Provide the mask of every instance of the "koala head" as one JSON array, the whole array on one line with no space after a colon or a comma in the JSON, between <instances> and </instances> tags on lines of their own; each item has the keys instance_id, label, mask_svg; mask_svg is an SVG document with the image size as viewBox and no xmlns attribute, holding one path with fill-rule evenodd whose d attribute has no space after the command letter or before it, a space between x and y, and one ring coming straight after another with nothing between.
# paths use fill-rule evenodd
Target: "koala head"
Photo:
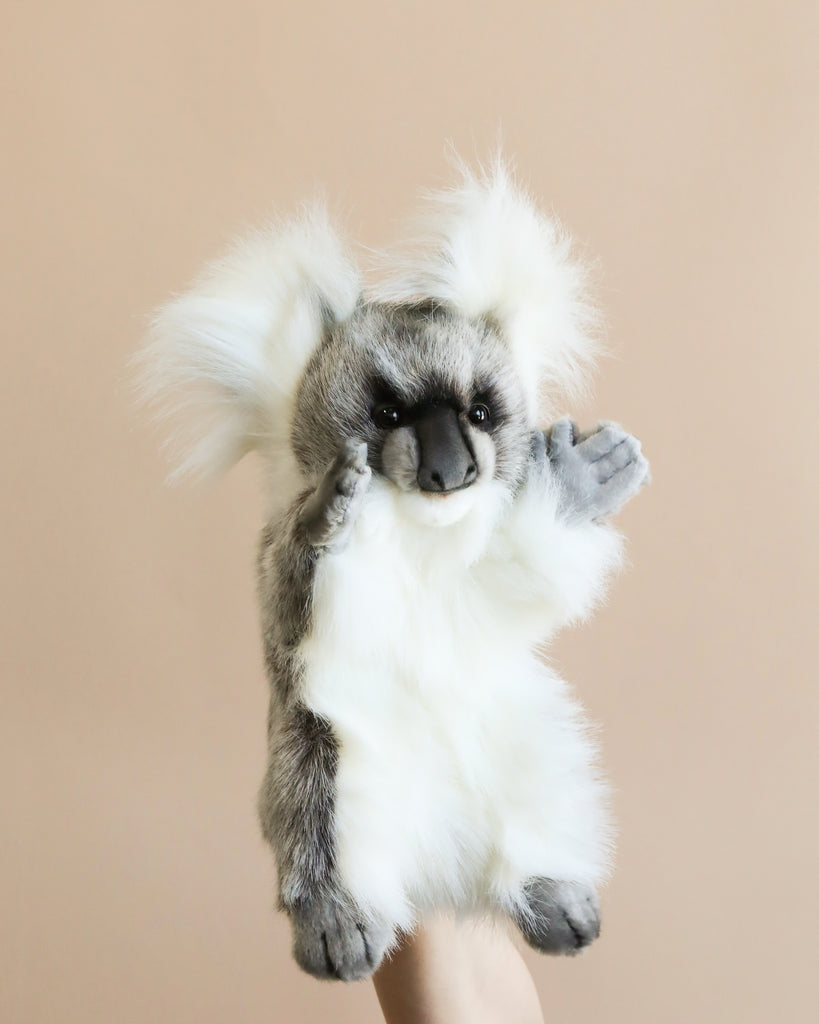
<instances>
[{"instance_id":1,"label":"koala head","mask_svg":"<svg viewBox=\"0 0 819 1024\"><path fill-rule=\"evenodd\" d=\"M210 265L192 288L160 310L143 357L143 393L165 412L189 414L175 429L180 473L212 474L226 468L252 448L261 451L273 470L294 457L303 478L314 482L347 441L366 442L371 470L399 491L413 508L466 509L490 481L513 491L523 472L543 390L565 389L579 378L590 349L594 315L585 298L582 268L570 257L568 240L555 222L542 216L499 163L490 172L464 173L460 186L431 197L412 249L388 259L380 281L366 287L321 207L310 208L290 224L274 224L239 241L226 256Z\"/></svg>"},{"instance_id":2,"label":"koala head","mask_svg":"<svg viewBox=\"0 0 819 1024\"><path fill-rule=\"evenodd\" d=\"M290 443L306 474L321 474L347 439L367 442L370 468L403 493L441 500L496 479L512 489L520 479L528 451L529 425L524 391L507 344L488 319L471 320L436 303L392 306L378 303L361 306L350 318L329 331L307 366L298 391ZM471 503L460 496L457 507L464 509Z\"/></svg>"}]
</instances>

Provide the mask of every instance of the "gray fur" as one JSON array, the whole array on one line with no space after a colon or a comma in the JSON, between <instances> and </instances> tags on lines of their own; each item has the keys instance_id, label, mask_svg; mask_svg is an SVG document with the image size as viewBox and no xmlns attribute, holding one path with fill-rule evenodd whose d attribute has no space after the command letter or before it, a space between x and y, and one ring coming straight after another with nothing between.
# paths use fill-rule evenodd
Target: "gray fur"
<instances>
[{"instance_id":1,"label":"gray fur","mask_svg":"<svg viewBox=\"0 0 819 1024\"><path fill-rule=\"evenodd\" d=\"M543 953L552 954L575 955L580 952L600 935L600 911L598 897L593 888L578 882L556 880L545 878L533 878L525 886L526 908L516 915L516 923L526 941L534 948Z\"/></svg>"},{"instance_id":2,"label":"gray fur","mask_svg":"<svg viewBox=\"0 0 819 1024\"><path fill-rule=\"evenodd\" d=\"M270 763L259 795L259 808L263 834L276 851L280 886L280 904L287 912L310 898L315 899L332 893L335 866L333 823L334 780L338 759L337 745L328 722L299 703L273 700L270 734Z\"/></svg>"},{"instance_id":3,"label":"gray fur","mask_svg":"<svg viewBox=\"0 0 819 1024\"><path fill-rule=\"evenodd\" d=\"M368 975L377 967L394 936L387 923L365 918L339 883L335 853L335 782L339 751L330 723L301 704L300 644L310 627L313 581L318 560L343 547L372 473L382 475L403 491L418 490L423 449L412 423L385 431L374 422L373 411L380 401L394 401L411 410L444 403L476 465L476 479L489 474L516 493L531 471L555 472L561 487L561 513L576 521L604 516L619 507L643 482L647 471L636 440L608 425L582 440L567 421L560 421L545 436L528 422L524 392L505 341L490 322L469 320L435 305L397 307L361 304L348 321L330 326L302 376L291 431L291 444L309 487L287 511L263 530L259 555L259 590L266 662L271 684L268 767L258 799L263 834L274 850L278 867L280 906L291 917L295 960L313 976L350 980ZM572 883L535 878L527 888L528 909L516 920L528 942L546 952L575 952L597 936L599 918L595 894ZM470 421L467 410L476 400L492 408L491 423L480 427Z\"/></svg>"},{"instance_id":4,"label":"gray fur","mask_svg":"<svg viewBox=\"0 0 819 1024\"><path fill-rule=\"evenodd\" d=\"M466 421L469 404L490 389L496 416L492 432L493 476L515 487L525 472L529 431L523 387L519 381L506 342L488 322L470 320L439 307L393 307L374 304L360 307L349 321L330 330L308 364L299 391L291 435L294 452L305 471L316 480L348 441L367 442L369 466L405 489L417 489L415 473L408 471L402 459L396 466L395 447L420 455L409 437L397 443L394 432L380 430L372 420L373 404L381 397L391 396L407 406L418 406L446 398L459 408L462 428L467 441L484 433Z\"/></svg>"}]
</instances>

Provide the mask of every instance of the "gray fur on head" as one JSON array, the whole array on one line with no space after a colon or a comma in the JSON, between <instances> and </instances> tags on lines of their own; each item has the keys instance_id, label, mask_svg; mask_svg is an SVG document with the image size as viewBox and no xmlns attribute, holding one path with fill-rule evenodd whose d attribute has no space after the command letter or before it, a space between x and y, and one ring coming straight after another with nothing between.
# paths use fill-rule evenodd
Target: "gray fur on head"
<instances>
[{"instance_id":1,"label":"gray fur on head","mask_svg":"<svg viewBox=\"0 0 819 1024\"><path fill-rule=\"evenodd\" d=\"M409 424L390 431L379 429L372 412L380 404L392 403L409 410L441 402L453 406L477 463L478 475L485 473L514 487L524 468L529 425L522 385L517 374L508 345L495 327L485 320L471 320L440 307L422 308L373 304L360 306L348 320L329 329L306 368L297 397L291 436L293 449L307 475L321 474L348 438L367 443L370 466L404 490L417 489L418 446ZM491 415L485 427L469 423L468 410L476 403L485 403Z\"/></svg>"}]
</instances>

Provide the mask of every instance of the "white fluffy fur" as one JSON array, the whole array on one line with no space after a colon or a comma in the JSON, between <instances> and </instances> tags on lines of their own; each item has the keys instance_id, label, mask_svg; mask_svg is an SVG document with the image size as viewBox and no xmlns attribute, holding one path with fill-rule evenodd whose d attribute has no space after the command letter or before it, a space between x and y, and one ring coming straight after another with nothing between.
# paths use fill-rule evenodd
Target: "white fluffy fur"
<instances>
[{"instance_id":1,"label":"white fluffy fur","mask_svg":"<svg viewBox=\"0 0 819 1024\"><path fill-rule=\"evenodd\" d=\"M556 220L545 218L513 180L507 168L498 158L488 170L476 173L461 165L461 182L451 189L430 194L416 222L414 240L405 252L384 258L387 279L373 289L372 296L380 301L403 302L432 297L470 317L490 317L499 323L512 347L522 379L527 385L531 412L535 412L543 384L572 391L582 380L585 366L594 352L593 334L598 318L585 296L585 269L571 254L571 240Z\"/></svg>"},{"instance_id":2,"label":"white fluffy fur","mask_svg":"<svg viewBox=\"0 0 819 1024\"><path fill-rule=\"evenodd\" d=\"M315 586L313 627L302 647L306 702L331 721L340 746L335 809L339 867L344 884L364 909L407 928L428 908L483 909L522 902L522 884L533 875L596 883L606 874L610 833L605 808L605 789L594 771L595 753L581 712L562 681L534 655L534 646L563 622L587 611L619 557L619 535L603 527L571 528L560 525L546 484L536 481L523 501L509 505L493 483L475 485L483 492L469 513L457 523L435 528L419 523L405 496L383 481L374 480L346 549L320 562Z\"/></svg>"},{"instance_id":3,"label":"white fluffy fur","mask_svg":"<svg viewBox=\"0 0 819 1024\"><path fill-rule=\"evenodd\" d=\"M224 257L209 265L191 289L164 306L155 317L148 345L140 357L142 397L156 406L161 416L173 418L175 432L170 441L176 475L213 476L225 470L252 448L267 454L279 453L289 424L291 404L302 372L321 335L324 319L344 320L351 314L361 293L359 273L347 256L320 203L306 208L301 218L287 224L274 224L238 240Z\"/></svg>"}]
</instances>

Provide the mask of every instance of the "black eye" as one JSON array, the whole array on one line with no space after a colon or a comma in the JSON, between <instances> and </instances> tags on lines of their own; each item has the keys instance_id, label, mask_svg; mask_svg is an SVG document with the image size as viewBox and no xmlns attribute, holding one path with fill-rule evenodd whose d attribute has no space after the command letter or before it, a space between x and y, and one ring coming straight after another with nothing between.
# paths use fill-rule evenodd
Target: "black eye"
<instances>
[{"instance_id":1,"label":"black eye","mask_svg":"<svg viewBox=\"0 0 819 1024\"><path fill-rule=\"evenodd\" d=\"M488 406L482 403L475 403L470 408L468 412L468 417L471 422L478 426L483 426L488 425L490 418L490 412Z\"/></svg>"},{"instance_id":2,"label":"black eye","mask_svg":"<svg viewBox=\"0 0 819 1024\"><path fill-rule=\"evenodd\" d=\"M402 425L403 419L402 409L395 405L384 404L376 407L373 411L372 417L377 426L382 429L394 429Z\"/></svg>"}]
</instances>

